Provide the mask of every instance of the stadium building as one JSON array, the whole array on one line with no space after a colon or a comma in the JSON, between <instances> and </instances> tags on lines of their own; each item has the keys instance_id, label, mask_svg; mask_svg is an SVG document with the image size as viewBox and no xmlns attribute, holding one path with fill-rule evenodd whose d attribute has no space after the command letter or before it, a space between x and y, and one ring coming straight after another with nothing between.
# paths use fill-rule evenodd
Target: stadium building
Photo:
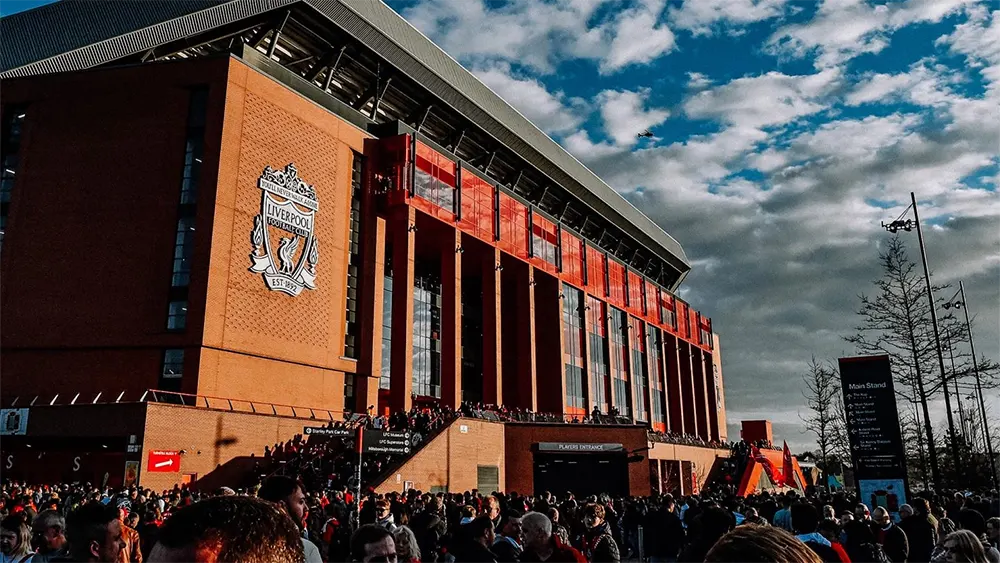
<instances>
[{"instance_id":1,"label":"stadium building","mask_svg":"<svg viewBox=\"0 0 1000 563\"><path fill-rule=\"evenodd\" d=\"M478 402L581 419L593 409L618 412L620 426L457 421L420 447L378 486L389 490L407 482L421 489L551 488L549 467L574 467L634 494L696 488L724 450L651 441L646 429L696 436L707 442L727 439L719 342L710 321L675 295L691 266L680 244L387 6L376 0L196 0L129 3L67 0L2 18L2 251L2 463L12 478L135 482L155 489L244 469L268 445L350 412L392 412L418 405Z\"/></svg>"}]
</instances>

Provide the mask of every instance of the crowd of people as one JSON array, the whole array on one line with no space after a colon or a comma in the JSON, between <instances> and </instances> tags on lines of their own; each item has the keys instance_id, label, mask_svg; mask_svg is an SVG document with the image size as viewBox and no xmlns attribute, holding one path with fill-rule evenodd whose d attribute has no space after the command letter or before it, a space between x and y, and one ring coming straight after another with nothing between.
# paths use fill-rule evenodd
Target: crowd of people
<instances>
[{"instance_id":1,"label":"crowd of people","mask_svg":"<svg viewBox=\"0 0 1000 563\"><path fill-rule=\"evenodd\" d=\"M225 487L209 493L178 488L160 493L138 488L111 490L86 484L44 486L4 483L0 492L0 550L3 563L44 563L50 561L280 561L481 562L492 561L611 562L631 560L698 562L705 561L889 562L930 561L1000 562L1000 523L997 492L940 494L924 493L899 509L897 522L885 507L869 507L848 492L768 493L739 498L725 487L707 489L696 495L613 498L607 495L484 493L477 491L429 494L414 490L382 495L369 490L357 498L344 487L311 489L303 480L276 474L252 489L238 491Z\"/></svg>"}]
</instances>

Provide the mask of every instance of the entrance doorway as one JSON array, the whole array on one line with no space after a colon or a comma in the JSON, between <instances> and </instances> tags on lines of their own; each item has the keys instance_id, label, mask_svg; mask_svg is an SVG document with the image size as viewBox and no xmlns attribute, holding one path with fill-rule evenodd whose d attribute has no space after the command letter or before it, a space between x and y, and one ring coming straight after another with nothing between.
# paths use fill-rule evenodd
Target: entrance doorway
<instances>
[{"instance_id":1,"label":"entrance doorway","mask_svg":"<svg viewBox=\"0 0 1000 563\"><path fill-rule=\"evenodd\" d=\"M568 453L534 452L534 489L536 494L546 491L558 494L570 491L579 496L604 493L614 496L627 496L629 492L629 482L627 456L623 452L605 453Z\"/></svg>"}]
</instances>

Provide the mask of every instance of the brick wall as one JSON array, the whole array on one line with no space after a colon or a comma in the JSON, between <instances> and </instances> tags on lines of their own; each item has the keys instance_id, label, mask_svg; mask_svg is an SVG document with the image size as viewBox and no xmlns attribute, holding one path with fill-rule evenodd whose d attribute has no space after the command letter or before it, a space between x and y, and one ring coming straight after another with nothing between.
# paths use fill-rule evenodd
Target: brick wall
<instances>
[{"instance_id":1,"label":"brick wall","mask_svg":"<svg viewBox=\"0 0 1000 563\"><path fill-rule=\"evenodd\" d=\"M197 474L200 479L234 457L251 455L262 456L265 446L272 446L277 442L283 442L302 432L304 426L318 426L322 424L305 418L232 412L162 404L148 404L140 479L141 484L154 490L169 488L179 482L183 474ZM148 456L151 450L185 450L178 473L149 473Z\"/></svg>"},{"instance_id":2,"label":"brick wall","mask_svg":"<svg viewBox=\"0 0 1000 563\"><path fill-rule=\"evenodd\" d=\"M412 481L414 487L426 492L435 487L441 487L452 492L463 492L477 488L478 466L498 466L500 470L499 482L502 488L505 481L505 457L504 425L479 420L463 419L455 422L417 453L375 490L380 493L402 490L404 482Z\"/></svg>"},{"instance_id":3,"label":"brick wall","mask_svg":"<svg viewBox=\"0 0 1000 563\"><path fill-rule=\"evenodd\" d=\"M655 460L675 460L693 462L699 487L703 487L717 458L728 458L730 453L729 449L716 449L681 445L669 444L654 442L648 454L649 458Z\"/></svg>"}]
</instances>

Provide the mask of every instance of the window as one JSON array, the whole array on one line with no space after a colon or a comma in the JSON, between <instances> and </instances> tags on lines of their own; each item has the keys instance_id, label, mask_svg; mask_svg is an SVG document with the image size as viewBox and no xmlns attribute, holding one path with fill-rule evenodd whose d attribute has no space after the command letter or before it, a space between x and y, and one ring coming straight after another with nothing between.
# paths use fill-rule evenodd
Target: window
<instances>
[{"instance_id":1,"label":"window","mask_svg":"<svg viewBox=\"0 0 1000 563\"><path fill-rule=\"evenodd\" d=\"M0 180L0 244L2 244L9 212L9 206L12 198L15 179L19 169L19 150L23 125L26 115L25 107L21 105L13 105L5 108L2 129L2 141L0 141Z\"/></svg>"},{"instance_id":2,"label":"window","mask_svg":"<svg viewBox=\"0 0 1000 563\"><path fill-rule=\"evenodd\" d=\"M562 271L564 279L579 286L584 285L583 258L583 244L581 239L565 230L561 230L561 252L560 267Z\"/></svg>"},{"instance_id":3,"label":"window","mask_svg":"<svg viewBox=\"0 0 1000 563\"><path fill-rule=\"evenodd\" d=\"M190 280L190 260L193 248L194 233L195 229L193 216L183 216L178 219L173 261L172 287L188 287Z\"/></svg>"},{"instance_id":4,"label":"window","mask_svg":"<svg viewBox=\"0 0 1000 563\"><path fill-rule=\"evenodd\" d=\"M500 192L499 199L499 247L519 258L528 258L528 207L508 194Z\"/></svg>"},{"instance_id":5,"label":"window","mask_svg":"<svg viewBox=\"0 0 1000 563\"><path fill-rule=\"evenodd\" d=\"M422 143L417 142L414 194L447 211L455 213L456 164Z\"/></svg>"},{"instance_id":6,"label":"window","mask_svg":"<svg viewBox=\"0 0 1000 563\"><path fill-rule=\"evenodd\" d=\"M563 354L565 367L566 389L566 412L572 414L581 414L586 412L587 407L584 390L584 358L585 354L584 345L583 292L567 284L563 284L563 335L564 347Z\"/></svg>"},{"instance_id":7,"label":"window","mask_svg":"<svg viewBox=\"0 0 1000 563\"><path fill-rule=\"evenodd\" d=\"M417 262L413 292L414 302L413 337L413 363L412 390L414 395L441 398L441 281L437 273L438 268Z\"/></svg>"},{"instance_id":8,"label":"window","mask_svg":"<svg viewBox=\"0 0 1000 563\"><path fill-rule=\"evenodd\" d=\"M647 421L648 375L646 352L646 338L643 321L630 316L628 320L629 345L631 356L632 395L634 399L634 412L636 421Z\"/></svg>"},{"instance_id":9,"label":"window","mask_svg":"<svg viewBox=\"0 0 1000 563\"><path fill-rule=\"evenodd\" d=\"M677 327L674 298L664 291L661 295L660 308L661 306L661 322L675 332Z\"/></svg>"},{"instance_id":10,"label":"window","mask_svg":"<svg viewBox=\"0 0 1000 563\"><path fill-rule=\"evenodd\" d=\"M354 412L355 394L355 387L354 383L356 374L348 373L344 373L344 412Z\"/></svg>"},{"instance_id":11,"label":"window","mask_svg":"<svg viewBox=\"0 0 1000 563\"><path fill-rule=\"evenodd\" d=\"M586 313L588 336L590 344L590 360L589 364L590 372L590 408L597 407L603 414L608 412L606 389L608 382L608 345L605 326L606 306L604 302L592 296L587 295Z\"/></svg>"},{"instance_id":12,"label":"window","mask_svg":"<svg viewBox=\"0 0 1000 563\"><path fill-rule=\"evenodd\" d=\"M559 251L558 230L555 223L541 216L536 211L532 215L532 250L533 256L555 266L558 266L558 255Z\"/></svg>"},{"instance_id":13,"label":"window","mask_svg":"<svg viewBox=\"0 0 1000 563\"><path fill-rule=\"evenodd\" d=\"M166 349L164 352L159 384L158 386L161 390L179 392L181 389L181 381L183 376L184 362L184 349Z\"/></svg>"},{"instance_id":14,"label":"window","mask_svg":"<svg viewBox=\"0 0 1000 563\"><path fill-rule=\"evenodd\" d=\"M612 259L608 259L607 263L608 279L608 302L619 307L625 307L626 303L626 273L624 265Z\"/></svg>"},{"instance_id":15,"label":"window","mask_svg":"<svg viewBox=\"0 0 1000 563\"><path fill-rule=\"evenodd\" d=\"M359 343L360 325L358 317L358 301L359 279L361 263L360 241L361 235L361 206L363 163L363 156L355 152L353 155L350 208L350 230L348 243L349 259L347 270L346 297L346 317L344 357L358 359L359 355Z\"/></svg>"},{"instance_id":16,"label":"window","mask_svg":"<svg viewBox=\"0 0 1000 563\"><path fill-rule=\"evenodd\" d=\"M463 169L461 180L461 193L462 225L464 229L481 239L492 243L495 239L494 234L495 220L494 216L495 194L495 187L472 172Z\"/></svg>"},{"instance_id":17,"label":"window","mask_svg":"<svg viewBox=\"0 0 1000 563\"><path fill-rule=\"evenodd\" d=\"M386 243L385 250L384 285L383 294L381 360L381 369L379 383L379 389L390 389L391 379L391 348L393 293L392 260L392 246Z\"/></svg>"},{"instance_id":18,"label":"window","mask_svg":"<svg viewBox=\"0 0 1000 563\"><path fill-rule=\"evenodd\" d=\"M602 297L607 296L606 277L606 266L607 260L605 254L597 248L587 245L586 252L587 285L595 295Z\"/></svg>"},{"instance_id":19,"label":"window","mask_svg":"<svg viewBox=\"0 0 1000 563\"><path fill-rule=\"evenodd\" d=\"M167 330L183 330L186 328L187 302L186 300L176 300L169 303L167 323Z\"/></svg>"},{"instance_id":20,"label":"window","mask_svg":"<svg viewBox=\"0 0 1000 563\"><path fill-rule=\"evenodd\" d=\"M628 367L629 361L627 343L628 324L626 320L627 316L623 311L610 306L609 322L610 340L610 361L612 385L612 405L621 416L630 417L630 404L628 380Z\"/></svg>"}]
</instances>

